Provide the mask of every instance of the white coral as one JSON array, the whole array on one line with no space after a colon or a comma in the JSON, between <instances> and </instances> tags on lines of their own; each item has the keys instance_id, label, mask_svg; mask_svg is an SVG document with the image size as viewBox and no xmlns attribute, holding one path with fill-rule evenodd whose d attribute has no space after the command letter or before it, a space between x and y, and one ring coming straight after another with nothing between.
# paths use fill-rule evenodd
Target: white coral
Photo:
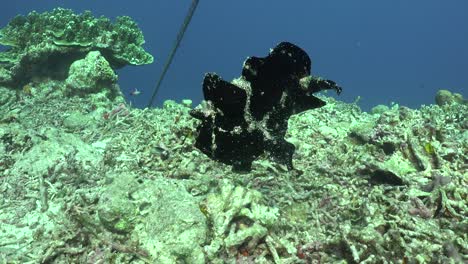
<instances>
[{"instance_id":1,"label":"white coral","mask_svg":"<svg viewBox=\"0 0 468 264\"><path fill-rule=\"evenodd\" d=\"M262 194L254 190L249 190L241 186L235 186L227 180L220 182L220 192L211 194L207 198L204 203L207 215L212 223L213 238L210 245L206 246L205 250L209 258L213 259L220 250L229 248L243 244L245 242L253 240L257 241L267 235L268 227L272 226L276 221L278 217L278 209L269 207L259 204ZM242 218L248 219L251 224L242 223Z\"/></svg>"}]
</instances>

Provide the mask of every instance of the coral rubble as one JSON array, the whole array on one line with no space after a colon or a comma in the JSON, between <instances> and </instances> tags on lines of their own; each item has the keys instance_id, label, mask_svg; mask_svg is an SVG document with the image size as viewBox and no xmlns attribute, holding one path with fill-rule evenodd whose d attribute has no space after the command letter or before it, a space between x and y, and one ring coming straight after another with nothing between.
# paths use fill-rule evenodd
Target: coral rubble
<instances>
[{"instance_id":1,"label":"coral rubble","mask_svg":"<svg viewBox=\"0 0 468 264\"><path fill-rule=\"evenodd\" d=\"M262 157L253 162L251 172L242 174L233 172L229 167L212 160L193 147L196 141L194 126L197 121L191 118L189 105L167 101L161 109L134 109L124 105L125 114L104 118L103 111L110 112L123 103L102 95L103 91L82 96L65 97L54 88L51 92L17 96L10 88L0 87L4 105L0 110L0 190L4 198L0 200L0 261L35 262L70 262L176 263L222 263L251 262L255 263L354 262L464 262L468 255L466 236L467 195L466 154L468 105L454 103L442 106L432 105L415 110L396 105L376 114L361 112L357 106L321 97L328 104L320 109L291 116L285 138L297 147L293 157L296 168L304 172L299 176ZM40 88L67 85L51 81L41 84Z\"/></svg>"},{"instance_id":2,"label":"coral rubble","mask_svg":"<svg viewBox=\"0 0 468 264\"><path fill-rule=\"evenodd\" d=\"M282 113L280 139L289 141L296 151L291 156L299 175L262 155L249 162L251 166L249 173L238 173L200 151L200 139L195 127L201 123L190 115L200 117L203 129L204 116L216 115L215 121L220 121L220 108L231 119L247 121L244 114L240 115L212 96L207 114L199 108L193 112L190 99L179 103L168 99L160 109L136 109L126 104L116 86L112 58L105 50L84 51L81 58L75 58L66 69L65 78L46 78L28 82L21 88L0 82L0 263L260 263L468 263L468 202L467 150L468 146L468 105L462 100L445 100L447 92L438 95L440 103L412 109L396 104L376 107L371 113L362 112L357 105L344 103L318 94L312 101L324 106L311 111L302 111L309 107L278 108L277 97L271 96L272 104L254 106L251 101L255 86L240 78L229 84L213 74L207 75L207 83L230 87L232 91L213 89L214 97L240 95L234 106L244 105L250 121L260 122L270 112ZM25 19L41 20L40 14L17 18L10 26L23 25ZM315 79L305 76L298 83L309 87ZM0 67L0 75L8 78L11 68ZM55 14L68 15L69 11L55 10ZM261 62L261 58L252 58L251 63ZM29 40L15 40L25 44ZM67 36L64 31L56 36ZM289 117L287 129L284 120Z\"/></svg>"}]
</instances>

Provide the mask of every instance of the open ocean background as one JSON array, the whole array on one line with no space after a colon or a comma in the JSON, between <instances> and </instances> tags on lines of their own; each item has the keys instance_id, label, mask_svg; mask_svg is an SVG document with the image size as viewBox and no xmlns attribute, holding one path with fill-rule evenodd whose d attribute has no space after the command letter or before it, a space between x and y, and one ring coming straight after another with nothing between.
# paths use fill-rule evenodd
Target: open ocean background
<instances>
[{"instance_id":1,"label":"open ocean background","mask_svg":"<svg viewBox=\"0 0 468 264\"><path fill-rule=\"evenodd\" d=\"M466 95L468 87L468 1L462 0L442 1L438 0L350 1L318 1L304 0L288 1L247 0L229 1L201 0L157 97L155 105L160 106L164 100L171 99L178 101L185 98L193 99L195 106L202 98L201 83L205 72L216 72L228 81L239 76L243 62L247 56L266 56L269 49L282 41L288 41L296 44L307 51L312 60L312 74L334 80L344 88L340 100L351 102L361 95L359 106L368 111L372 106L394 102L413 108L433 103L437 90L446 89ZM136 88L142 91L141 96L128 98L135 107L145 107L147 103L180 27L192 1L151 0L129 1L120 0L110 1L83 1L23 0L19 1L3 1L0 11L0 27L4 26L17 14L25 15L34 9L40 12L49 11L56 7L70 8L77 12L91 10L94 15L114 18L120 15L128 15L137 21L146 38L145 49L155 57L155 62L151 65L136 67L126 67L118 71L120 87L128 97L130 91Z\"/></svg>"}]
</instances>

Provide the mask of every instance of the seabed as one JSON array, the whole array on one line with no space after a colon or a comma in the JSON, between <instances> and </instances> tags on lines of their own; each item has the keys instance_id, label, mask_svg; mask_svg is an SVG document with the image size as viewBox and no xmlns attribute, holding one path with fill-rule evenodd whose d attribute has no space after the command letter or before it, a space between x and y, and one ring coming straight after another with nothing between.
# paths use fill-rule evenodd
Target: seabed
<instances>
[{"instance_id":1,"label":"seabed","mask_svg":"<svg viewBox=\"0 0 468 264\"><path fill-rule=\"evenodd\" d=\"M39 71L42 67L25 68L29 53L20 52L17 45L0 57L0 247L0 263L341 263L463 263L468 261L468 238L467 201L468 105L460 96L446 91L438 92L435 104L412 109L396 104L375 107L371 112L364 112L355 104L343 103L325 95L320 96L328 105L290 117L286 140L296 145L292 171L273 162L265 155L254 161L251 173L236 173L227 165L212 160L195 148L197 120L188 115L193 106L189 99L179 103L168 99L161 108L136 109L126 103L118 85L113 68L118 64L143 64L153 60L142 50L138 61L122 56L110 47L95 50L86 46L55 41L45 43L57 49L43 49L64 54L73 51L73 56L65 56L66 71ZM3 30L3 45L14 44L14 38L7 39Z\"/></svg>"}]
</instances>

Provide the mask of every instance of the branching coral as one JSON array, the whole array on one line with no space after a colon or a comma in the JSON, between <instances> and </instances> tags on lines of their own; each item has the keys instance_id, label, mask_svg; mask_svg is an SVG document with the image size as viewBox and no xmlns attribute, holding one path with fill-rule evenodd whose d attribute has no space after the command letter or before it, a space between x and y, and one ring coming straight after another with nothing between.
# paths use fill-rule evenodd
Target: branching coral
<instances>
[{"instance_id":1,"label":"branching coral","mask_svg":"<svg viewBox=\"0 0 468 264\"><path fill-rule=\"evenodd\" d=\"M226 180L221 182L219 193L214 193L209 195L202 205L202 211L206 213L212 225L212 238L211 242L205 249L208 258L212 260L216 257L223 254L222 249L226 255L232 249L242 244L247 243L250 250L254 248L258 244L259 240L265 237L268 232L268 227L271 227L276 221L278 217L278 209L265 206L260 204L261 194L256 191L247 189L240 186L234 186Z\"/></svg>"}]
</instances>

